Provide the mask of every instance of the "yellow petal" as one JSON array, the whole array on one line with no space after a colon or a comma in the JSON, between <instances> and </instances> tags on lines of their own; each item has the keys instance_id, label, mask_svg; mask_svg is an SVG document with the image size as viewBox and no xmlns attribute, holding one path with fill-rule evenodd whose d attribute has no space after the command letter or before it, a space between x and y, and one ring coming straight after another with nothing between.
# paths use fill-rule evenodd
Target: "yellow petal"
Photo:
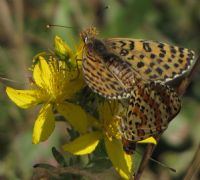
<instances>
[{"instance_id":1,"label":"yellow petal","mask_svg":"<svg viewBox=\"0 0 200 180\"><path fill-rule=\"evenodd\" d=\"M101 115L100 119L105 119L103 120L109 119L109 120L113 118L113 112L111 111L112 107L111 103L108 102L110 101L105 101L105 103L98 104L100 105L98 106L100 117Z\"/></svg>"},{"instance_id":2,"label":"yellow petal","mask_svg":"<svg viewBox=\"0 0 200 180\"><path fill-rule=\"evenodd\" d=\"M83 52L84 46L84 42L82 41L80 41L76 48L76 54L75 54L77 61L78 59L78 63L81 67L82 61Z\"/></svg>"},{"instance_id":3,"label":"yellow petal","mask_svg":"<svg viewBox=\"0 0 200 180\"><path fill-rule=\"evenodd\" d=\"M66 82L65 93L66 94L65 97L69 97L70 98L74 96L74 94L81 90L85 85L86 85L82 75L82 72L79 70L80 71L78 75L78 72L76 71L74 76L71 71L71 76L72 76L75 78L67 83Z\"/></svg>"},{"instance_id":4,"label":"yellow petal","mask_svg":"<svg viewBox=\"0 0 200 180\"><path fill-rule=\"evenodd\" d=\"M40 94L41 95L39 91L37 90L17 90L10 87L7 87L6 90L6 92L9 98L17 105L22 108L29 108L38 104L44 101L44 98L40 98Z\"/></svg>"},{"instance_id":5,"label":"yellow petal","mask_svg":"<svg viewBox=\"0 0 200 180\"><path fill-rule=\"evenodd\" d=\"M57 107L58 112L65 117L68 122L78 131L82 133L85 133L92 124L93 122L90 120L94 120L91 116L82 109L81 106L65 102L67 103L59 104Z\"/></svg>"},{"instance_id":6,"label":"yellow petal","mask_svg":"<svg viewBox=\"0 0 200 180\"><path fill-rule=\"evenodd\" d=\"M88 154L94 151L100 140L102 136L102 133L97 131L95 132L88 133L79 137L73 141L67 144L63 145L64 152L65 151L67 151L75 155L83 155Z\"/></svg>"},{"instance_id":7,"label":"yellow petal","mask_svg":"<svg viewBox=\"0 0 200 180\"><path fill-rule=\"evenodd\" d=\"M70 47L65 43L64 42L60 37L56 36L54 40L54 44L56 53L62 58L71 58L73 54L73 53Z\"/></svg>"},{"instance_id":8,"label":"yellow petal","mask_svg":"<svg viewBox=\"0 0 200 180\"><path fill-rule=\"evenodd\" d=\"M44 105L40 111L38 116L35 122L34 129L33 128L33 133L32 142L35 144L37 144L41 142L41 141L45 141L50 136L53 131L55 127L55 123L54 116L52 110L52 105L48 104L46 105Z\"/></svg>"},{"instance_id":9,"label":"yellow petal","mask_svg":"<svg viewBox=\"0 0 200 180\"><path fill-rule=\"evenodd\" d=\"M120 175L125 179L129 179L132 173L132 166L133 164L132 157L131 155L127 155L123 150L123 148L121 142L121 141L114 139L113 138L111 142L109 139L105 138L104 137L107 152L109 157L112 162L113 165Z\"/></svg>"},{"instance_id":10,"label":"yellow petal","mask_svg":"<svg viewBox=\"0 0 200 180\"><path fill-rule=\"evenodd\" d=\"M151 137L148 138L141 141L136 142L139 143L151 143L156 145L157 144L157 140L156 142L155 138Z\"/></svg>"},{"instance_id":11,"label":"yellow petal","mask_svg":"<svg viewBox=\"0 0 200 180\"><path fill-rule=\"evenodd\" d=\"M38 62L34 67L33 73L33 77L35 81L36 84L40 87L44 89L48 88L49 87L50 87L51 80L52 74L48 64L46 60L41 56L39 56L39 60Z\"/></svg>"}]
</instances>

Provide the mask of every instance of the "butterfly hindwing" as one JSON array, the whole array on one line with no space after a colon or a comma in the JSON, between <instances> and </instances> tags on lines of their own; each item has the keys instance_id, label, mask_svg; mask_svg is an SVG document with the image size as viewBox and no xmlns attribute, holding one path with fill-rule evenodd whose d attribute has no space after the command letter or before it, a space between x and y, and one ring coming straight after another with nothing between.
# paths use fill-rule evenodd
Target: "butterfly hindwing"
<instances>
[{"instance_id":1,"label":"butterfly hindwing","mask_svg":"<svg viewBox=\"0 0 200 180\"><path fill-rule=\"evenodd\" d=\"M154 82L145 83L144 84L140 83L140 85L134 87L131 96L128 108L127 114L121 118L121 130L123 138L130 141L136 142L161 133L166 129L170 121L177 115L180 110L181 106L180 100L177 94L173 89L166 85Z\"/></svg>"}]
</instances>

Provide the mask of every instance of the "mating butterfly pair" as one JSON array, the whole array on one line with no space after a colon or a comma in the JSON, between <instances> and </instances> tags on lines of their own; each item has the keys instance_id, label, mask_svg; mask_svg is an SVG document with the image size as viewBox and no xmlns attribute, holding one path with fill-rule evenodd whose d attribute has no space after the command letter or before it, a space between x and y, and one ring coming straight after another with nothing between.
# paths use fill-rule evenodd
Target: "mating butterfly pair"
<instances>
[{"instance_id":1,"label":"mating butterfly pair","mask_svg":"<svg viewBox=\"0 0 200 180\"><path fill-rule=\"evenodd\" d=\"M191 68L194 62L194 52L184 48L179 48L179 47L153 41L140 40L124 38L113 38L102 40L96 38L97 33L95 28L90 28L80 34L84 42L83 59L83 70L85 81L92 90L106 98L113 99L117 99L130 98L128 109L126 114L121 117L121 128L124 150L128 153L132 153L131 146L135 144L136 142L161 133L167 128L168 124L178 113L181 107L181 102L176 92L165 83L167 83L181 76L184 76Z\"/></svg>"}]
</instances>

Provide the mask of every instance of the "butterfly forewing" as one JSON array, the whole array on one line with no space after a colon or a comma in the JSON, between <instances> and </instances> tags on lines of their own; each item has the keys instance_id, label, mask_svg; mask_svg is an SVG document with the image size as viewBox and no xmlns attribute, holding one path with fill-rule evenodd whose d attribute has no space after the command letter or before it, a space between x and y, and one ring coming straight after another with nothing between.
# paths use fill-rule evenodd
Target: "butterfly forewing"
<instances>
[{"instance_id":1,"label":"butterfly forewing","mask_svg":"<svg viewBox=\"0 0 200 180\"><path fill-rule=\"evenodd\" d=\"M116 98L120 99L123 98L127 98L129 95L129 91L126 87L123 82L119 81L119 80L116 75L111 72L102 61L101 57L97 56L96 54L86 50L83 55L83 71L85 80L88 85L92 90L101 95L107 98L111 98L115 99Z\"/></svg>"},{"instance_id":2,"label":"butterfly forewing","mask_svg":"<svg viewBox=\"0 0 200 180\"><path fill-rule=\"evenodd\" d=\"M116 99L126 98L129 97L132 88L137 82L141 80L141 76L135 71L133 69L129 63L121 59L121 57L114 54L114 53L107 51L105 44L101 40L94 38L90 38L86 44L83 53L83 71L86 82L91 89L101 95L107 98Z\"/></svg>"},{"instance_id":3,"label":"butterfly forewing","mask_svg":"<svg viewBox=\"0 0 200 180\"><path fill-rule=\"evenodd\" d=\"M154 81L166 83L172 81L178 77L182 76L188 72L194 63L194 52L185 48L181 48L174 46L170 46L170 45L153 41L140 40L124 38L113 38L102 40L96 38L97 33L94 28L90 28L80 34L84 42L83 59L83 71L86 82L91 89L104 97L112 99L120 99L130 97L131 88L135 86L141 79L145 83L149 81Z\"/></svg>"},{"instance_id":4,"label":"butterfly forewing","mask_svg":"<svg viewBox=\"0 0 200 180\"><path fill-rule=\"evenodd\" d=\"M103 41L108 51L114 53L119 56L125 61L129 62L134 70L136 70L144 79L149 80L157 80L163 82L167 82L172 80L187 73L192 66L194 62L194 52L189 50L185 48L180 48L176 46L171 46L167 44L154 41L141 40L124 38L111 38L103 40Z\"/></svg>"},{"instance_id":5,"label":"butterfly forewing","mask_svg":"<svg viewBox=\"0 0 200 180\"><path fill-rule=\"evenodd\" d=\"M123 138L129 141L136 142L161 133L166 129L169 123L179 112L181 107L181 103L179 98L176 92L168 86L159 83L152 82L148 83L142 84L134 87L131 96L127 113L126 115L122 117L121 124L121 130Z\"/></svg>"}]
</instances>

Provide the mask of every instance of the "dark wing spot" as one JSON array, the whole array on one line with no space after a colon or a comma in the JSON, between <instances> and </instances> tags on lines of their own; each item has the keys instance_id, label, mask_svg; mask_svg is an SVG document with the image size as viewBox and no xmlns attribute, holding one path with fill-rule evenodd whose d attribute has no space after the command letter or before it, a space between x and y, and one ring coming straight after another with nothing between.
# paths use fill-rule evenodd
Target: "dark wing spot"
<instances>
[{"instance_id":1,"label":"dark wing spot","mask_svg":"<svg viewBox=\"0 0 200 180\"><path fill-rule=\"evenodd\" d=\"M129 53L128 50L124 49L122 49L120 53L121 56L125 56Z\"/></svg>"},{"instance_id":2,"label":"dark wing spot","mask_svg":"<svg viewBox=\"0 0 200 180\"><path fill-rule=\"evenodd\" d=\"M157 56L155 54L151 54L150 57L152 59L153 59Z\"/></svg>"},{"instance_id":3,"label":"dark wing spot","mask_svg":"<svg viewBox=\"0 0 200 180\"><path fill-rule=\"evenodd\" d=\"M180 59L177 61L181 64L184 62L182 61L184 60Z\"/></svg>"},{"instance_id":4,"label":"dark wing spot","mask_svg":"<svg viewBox=\"0 0 200 180\"><path fill-rule=\"evenodd\" d=\"M159 64L163 62L162 59L157 59L157 61Z\"/></svg>"},{"instance_id":5,"label":"dark wing spot","mask_svg":"<svg viewBox=\"0 0 200 180\"><path fill-rule=\"evenodd\" d=\"M171 58L175 58L175 55L173 54L172 53Z\"/></svg>"},{"instance_id":6,"label":"dark wing spot","mask_svg":"<svg viewBox=\"0 0 200 180\"><path fill-rule=\"evenodd\" d=\"M134 59L134 55L131 56L126 59L130 60L133 60Z\"/></svg>"},{"instance_id":7,"label":"dark wing spot","mask_svg":"<svg viewBox=\"0 0 200 180\"><path fill-rule=\"evenodd\" d=\"M143 49L147 52L151 52L152 50L150 47L149 43L145 42L143 44Z\"/></svg>"},{"instance_id":8,"label":"dark wing spot","mask_svg":"<svg viewBox=\"0 0 200 180\"><path fill-rule=\"evenodd\" d=\"M145 73L148 74L153 71L149 68L145 70Z\"/></svg>"},{"instance_id":9,"label":"dark wing spot","mask_svg":"<svg viewBox=\"0 0 200 180\"><path fill-rule=\"evenodd\" d=\"M177 52L174 46L170 46L172 47L170 49L171 53L175 54Z\"/></svg>"},{"instance_id":10,"label":"dark wing spot","mask_svg":"<svg viewBox=\"0 0 200 180\"><path fill-rule=\"evenodd\" d=\"M156 70L158 73L158 74L162 75L163 72L161 68L157 67L159 68L156 68Z\"/></svg>"},{"instance_id":11,"label":"dark wing spot","mask_svg":"<svg viewBox=\"0 0 200 180\"><path fill-rule=\"evenodd\" d=\"M161 48L161 52L164 54L166 54L166 50L162 49Z\"/></svg>"},{"instance_id":12,"label":"dark wing spot","mask_svg":"<svg viewBox=\"0 0 200 180\"><path fill-rule=\"evenodd\" d=\"M159 43L158 47L162 49L164 46L164 44L160 43Z\"/></svg>"},{"instance_id":13,"label":"dark wing spot","mask_svg":"<svg viewBox=\"0 0 200 180\"><path fill-rule=\"evenodd\" d=\"M168 62L172 62L172 59L168 58Z\"/></svg>"},{"instance_id":14,"label":"dark wing spot","mask_svg":"<svg viewBox=\"0 0 200 180\"><path fill-rule=\"evenodd\" d=\"M183 52L184 50L184 48L180 47L179 48L179 52Z\"/></svg>"},{"instance_id":15,"label":"dark wing spot","mask_svg":"<svg viewBox=\"0 0 200 180\"><path fill-rule=\"evenodd\" d=\"M129 111L128 113L128 117L131 117L132 113L132 111Z\"/></svg>"},{"instance_id":16,"label":"dark wing spot","mask_svg":"<svg viewBox=\"0 0 200 180\"><path fill-rule=\"evenodd\" d=\"M122 41L118 41L122 44L121 45L120 47L124 47L126 44L126 43Z\"/></svg>"},{"instance_id":17,"label":"dark wing spot","mask_svg":"<svg viewBox=\"0 0 200 180\"><path fill-rule=\"evenodd\" d=\"M152 62L151 62L150 65L150 67L152 67L156 64Z\"/></svg>"},{"instance_id":18,"label":"dark wing spot","mask_svg":"<svg viewBox=\"0 0 200 180\"><path fill-rule=\"evenodd\" d=\"M140 56L141 60L142 59L145 57L142 53Z\"/></svg>"},{"instance_id":19,"label":"dark wing spot","mask_svg":"<svg viewBox=\"0 0 200 180\"><path fill-rule=\"evenodd\" d=\"M116 46L116 43L114 42L112 42L112 46Z\"/></svg>"},{"instance_id":20,"label":"dark wing spot","mask_svg":"<svg viewBox=\"0 0 200 180\"><path fill-rule=\"evenodd\" d=\"M134 43L134 41L128 41L130 42L129 46L130 50L133 50L135 46Z\"/></svg>"},{"instance_id":21,"label":"dark wing spot","mask_svg":"<svg viewBox=\"0 0 200 180\"><path fill-rule=\"evenodd\" d=\"M177 73L176 72L172 72L172 74L174 77Z\"/></svg>"},{"instance_id":22,"label":"dark wing spot","mask_svg":"<svg viewBox=\"0 0 200 180\"><path fill-rule=\"evenodd\" d=\"M167 64L164 64L164 68L167 70L170 68Z\"/></svg>"},{"instance_id":23,"label":"dark wing spot","mask_svg":"<svg viewBox=\"0 0 200 180\"><path fill-rule=\"evenodd\" d=\"M165 54L161 53L160 52L159 57L163 58L164 56L165 58Z\"/></svg>"},{"instance_id":24,"label":"dark wing spot","mask_svg":"<svg viewBox=\"0 0 200 180\"><path fill-rule=\"evenodd\" d=\"M178 65L180 64L176 63L175 62L174 67L178 68L180 66Z\"/></svg>"},{"instance_id":25,"label":"dark wing spot","mask_svg":"<svg viewBox=\"0 0 200 180\"><path fill-rule=\"evenodd\" d=\"M156 74L155 74L148 76L152 79L154 79L158 77Z\"/></svg>"},{"instance_id":26,"label":"dark wing spot","mask_svg":"<svg viewBox=\"0 0 200 180\"><path fill-rule=\"evenodd\" d=\"M179 58L183 58L184 56L184 54L182 52L179 56L181 57Z\"/></svg>"},{"instance_id":27,"label":"dark wing spot","mask_svg":"<svg viewBox=\"0 0 200 180\"><path fill-rule=\"evenodd\" d=\"M190 62L191 58L186 58L187 62Z\"/></svg>"},{"instance_id":28,"label":"dark wing spot","mask_svg":"<svg viewBox=\"0 0 200 180\"><path fill-rule=\"evenodd\" d=\"M144 63L140 61L139 63L138 61L137 67L140 68L144 66Z\"/></svg>"}]
</instances>

